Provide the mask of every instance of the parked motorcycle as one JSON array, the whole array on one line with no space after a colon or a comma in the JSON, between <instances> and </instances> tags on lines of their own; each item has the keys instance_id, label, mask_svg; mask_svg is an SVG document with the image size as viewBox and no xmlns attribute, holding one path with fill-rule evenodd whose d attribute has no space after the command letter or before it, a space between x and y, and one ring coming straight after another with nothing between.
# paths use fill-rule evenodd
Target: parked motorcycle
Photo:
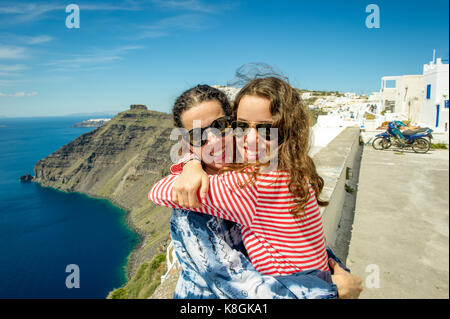
<instances>
[{"instance_id":1,"label":"parked motorcycle","mask_svg":"<svg viewBox=\"0 0 450 319\"><path fill-rule=\"evenodd\" d=\"M433 130L427 127L414 130L407 130L400 133L399 127L405 125L401 122L397 121L393 121L388 124L388 129L384 132L376 135L376 138L373 140L372 145L376 150L381 150L390 148L393 144L398 147L402 149L410 147L417 153L426 153L430 148Z\"/></svg>"}]
</instances>

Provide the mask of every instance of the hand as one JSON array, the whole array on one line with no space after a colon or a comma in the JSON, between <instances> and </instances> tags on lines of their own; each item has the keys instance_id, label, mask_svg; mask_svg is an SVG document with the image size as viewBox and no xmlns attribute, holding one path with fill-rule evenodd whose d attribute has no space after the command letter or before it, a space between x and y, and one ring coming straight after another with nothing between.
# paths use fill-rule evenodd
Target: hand
<instances>
[{"instance_id":1,"label":"hand","mask_svg":"<svg viewBox=\"0 0 450 319\"><path fill-rule=\"evenodd\" d=\"M191 160L183 166L183 171L174 184L172 194L172 200L182 207L197 208L201 207L201 203L198 201L197 194L198 189L200 188L200 196L202 200L205 199L209 189L209 178L203 169L200 161L196 160Z\"/></svg>"},{"instance_id":2,"label":"hand","mask_svg":"<svg viewBox=\"0 0 450 319\"><path fill-rule=\"evenodd\" d=\"M333 271L332 280L334 284L336 284L338 291L339 299L357 299L359 296L363 289L362 284L362 278L359 276L350 274L341 267L339 265L335 260L329 258L329 264Z\"/></svg>"}]
</instances>

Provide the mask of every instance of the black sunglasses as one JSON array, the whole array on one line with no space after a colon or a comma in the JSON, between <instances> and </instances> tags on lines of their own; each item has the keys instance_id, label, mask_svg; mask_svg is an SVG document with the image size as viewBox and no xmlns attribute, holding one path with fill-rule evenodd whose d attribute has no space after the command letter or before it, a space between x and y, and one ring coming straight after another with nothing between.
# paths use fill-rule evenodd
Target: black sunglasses
<instances>
[{"instance_id":1,"label":"black sunglasses","mask_svg":"<svg viewBox=\"0 0 450 319\"><path fill-rule=\"evenodd\" d=\"M270 130L272 128L272 124L270 123L253 123L245 121L240 120L236 120L231 123L231 127L233 128L233 132L236 137L242 137L246 135L250 132L249 128L255 128L260 136L268 141L272 140L271 139ZM241 130L236 130L236 129L240 129Z\"/></svg>"},{"instance_id":2,"label":"black sunglasses","mask_svg":"<svg viewBox=\"0 0 450 319\"><path fill-rule=\"evenodd\" d=\"M209 126L202 128L194 128L188 132L188 137L190 145L195 147L202 146L207 143L207 139L202 138L204 131L210 131L217 136L221 137L225 136L227 132L227 128L231 128L231 117L227 116L222 117L218 118L212 122Z\"/></svg>"}]
</instances>

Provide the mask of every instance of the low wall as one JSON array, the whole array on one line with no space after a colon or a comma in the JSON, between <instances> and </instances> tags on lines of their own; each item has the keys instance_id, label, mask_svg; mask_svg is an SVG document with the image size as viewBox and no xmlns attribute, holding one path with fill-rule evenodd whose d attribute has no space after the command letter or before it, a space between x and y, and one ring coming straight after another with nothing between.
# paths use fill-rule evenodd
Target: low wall
<instances>
[{"instance_id":1,"label":"low wall","mask_svg":"<svg viewBox=\"0 0 450 319\"><path fill-rule=\"evenodd\" d=\"M338 226L342 216L344 206L346 191L345 187L347 179L347 167L351 171L356 162L359 161L360 152L357 151L362 147L360 144L360 127L347 127L325 147L315 154L313 158L319 175L324 179L325 185L320 196L321 200L327 200L330 204L325 207L321 207L324 225L324 230L328 245L333 249L335 246Z\"/></svg>"},{"instance_id":2,"label":"low wall","mask_svg":"<svg viewBox=\"0 0 450 319\"><path fill-rule=\"evenodd\" d=\"M317 147L326 147L330 141L331 141L345 129L344 127L320 127L316 125L312 127L311 132L311 144Z\"/></svg>"}]
</instances>

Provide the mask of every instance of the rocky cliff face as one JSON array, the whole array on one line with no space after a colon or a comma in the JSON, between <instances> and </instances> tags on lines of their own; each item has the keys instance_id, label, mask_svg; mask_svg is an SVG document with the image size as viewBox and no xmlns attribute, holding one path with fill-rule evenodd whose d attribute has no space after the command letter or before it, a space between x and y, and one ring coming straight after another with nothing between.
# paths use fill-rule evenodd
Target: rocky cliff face
<instances>
[{"instance_id":1,"label":"rocky cliff face","mask_svg":"<svg viewBox=\"0 0 450 319\"><path fill-rule=\"evenodd\" d=\"M146 199L148 192L154 183L169 172L169 168L171 164L169 155L170 149L174 142L169 139L172 126L172 117L168 114L136 108L120 113L104 125L90 132L79 137L38 162L35 166L33 181L39 183L43 186L50 186L64 191L85 193L91 196L105 198L128 211L128 220L131 225L142 237L141 245L130 257L127 273L129 277L133 275L142 262L150 260L169 237L169 229L170 209L158 207Z\"/></svg>"}]
</instances>

